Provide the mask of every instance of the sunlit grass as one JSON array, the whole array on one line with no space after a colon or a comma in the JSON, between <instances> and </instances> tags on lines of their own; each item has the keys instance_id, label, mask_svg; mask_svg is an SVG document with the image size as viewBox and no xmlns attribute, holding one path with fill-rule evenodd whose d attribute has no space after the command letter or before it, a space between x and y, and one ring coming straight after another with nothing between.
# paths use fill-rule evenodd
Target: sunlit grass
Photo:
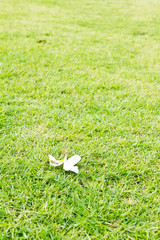
<instances>
[{"instance_id":1,"label":"sunlit grass","mask_svg":"<svg viewBox=\"0 0 160 240\"><path fill-rule=\"evenodd\" d=\"M158 0L151 1L135 0L137 1L125 0L110 1L104 0L74 0L34 0L30 1L18 0L0 1L0 66L1 106L0 124L1 128L1 145L0 218L0 239L98 239L160 239L159 222L160 201L159 197L160 121L160 47L159 36L160 4ZM49 165L48 153L59 159L63 158L66 149L70 149L69 155L78 154L83 158L78 165L80 171L78 175L63 171L61 167L55 169Z\"/></svg>"}]
</instances>

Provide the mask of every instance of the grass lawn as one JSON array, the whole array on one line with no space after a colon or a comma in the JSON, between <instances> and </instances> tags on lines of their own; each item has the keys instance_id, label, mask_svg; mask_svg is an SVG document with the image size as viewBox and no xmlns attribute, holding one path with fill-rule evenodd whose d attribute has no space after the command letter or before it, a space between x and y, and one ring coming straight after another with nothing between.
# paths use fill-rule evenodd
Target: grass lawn
<instances>
[{"instance_id":1,"label":"grass lawn","mask_svg":"<svg viewBox=\"0 0 160 240\"><path fill-rule=\"evenodd\" d=\"M152 240L160 239L160 177L159 173L160 161L160 0L26 0L0 0L0 109L1 143L0 164L0 240L15 239L92 240L119 239L123 240L144 239ZM66 149L70 149L69 157L76 153L83 158L78 165L80 171L78 175L70 172L65 172L62 167L56 168L49 166L48 153L59 159L63 158Z\"/></svg>"}]
</instances>

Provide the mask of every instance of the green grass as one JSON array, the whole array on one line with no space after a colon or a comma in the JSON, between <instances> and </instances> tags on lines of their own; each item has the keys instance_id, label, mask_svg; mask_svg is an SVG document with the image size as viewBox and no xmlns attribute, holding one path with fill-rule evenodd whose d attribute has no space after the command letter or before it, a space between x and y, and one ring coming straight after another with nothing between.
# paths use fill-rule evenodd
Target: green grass
<instances>
[{"instance_id":1,"label":"green grass","mask_svg":"<svg viewBox=\"0 0 160 240\"><path fill-rule=\"evenodd\" d=\"M160 145L160 36L159 28L160 18L160 0L154 0L80 0L0 0L0 65L1 107L0 124L1 128L0 179L0 239L37 239L72 240L135 239L160 239L160 193L159 189ZM64 172L61 167L57 168L49 166L48 153L59 159L63 157L65 149L70 149L70 155L79 154L83 160L78 164L80 172L78 175L68 172Z\"/></svg>"}]
</instances>

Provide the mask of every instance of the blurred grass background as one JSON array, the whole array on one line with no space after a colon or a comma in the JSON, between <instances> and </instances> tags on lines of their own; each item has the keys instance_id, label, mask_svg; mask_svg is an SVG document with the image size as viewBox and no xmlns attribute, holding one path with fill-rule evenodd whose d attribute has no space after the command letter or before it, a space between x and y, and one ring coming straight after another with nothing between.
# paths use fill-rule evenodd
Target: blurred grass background
<instances>
[{"instance_id":1,"label":"blurred grass background","mask_svg":"<svg viewBox=\"0 0 160 240\"><path fill-rule=\"evenodd\" d=\"M0 0L0 59L1 111L0 115L1 137L0 167L1 171L0 192L0 239L156 239L160 239L159 220L159 205L160 114L160 44L159 40L160 4L158 0L151 1L111 0L78 0L28 0ZM64 150L70 148L70 156L77 153L83 158L79 165L80 173L76 175L64 171L60 168L49 167L48 153L60 159L64 157Z\"/></svg>"}]
</instances>

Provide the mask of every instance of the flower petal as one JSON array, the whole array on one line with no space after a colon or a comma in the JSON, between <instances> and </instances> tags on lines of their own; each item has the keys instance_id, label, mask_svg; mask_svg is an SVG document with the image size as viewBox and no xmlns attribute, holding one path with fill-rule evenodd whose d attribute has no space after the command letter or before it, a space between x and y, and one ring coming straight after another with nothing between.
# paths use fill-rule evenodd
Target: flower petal
<instances>
[{"instance_id":1,"label":"flower petal","mask_svg":"<svg viewBox=\"0 0 160 240\"><path fill-rule=\"evenodd\" d=\"M49 157L50 165L55 167L58 166L62 165L64 161L65 160L58 161L60 160L56 160L53 156L49 155Z\"/></svg>"},{"instance_id":2,"label":"flower petal","mask_svg":"<svg viewBox=\"0 0 160 240\"><path fill-rule=\"evenodd\" d=\"M75 155L73 156L67 160L67 164L68 163L74 166L75 165L81 160L81 157L79 155Z\"/></svg>"},{"instance_id":3,"label":"flower petal","mask_svg":"<svg viewBox=\"0 0 160 240\"><path fill-rule=\"evenodd\" d=\"M79 171L78 166L72 166L74 165L70 166L65 166L65 165L64 163L63 169L66 171L70 171L74 172L78 174Z\"/></svg>"}]
</instances>

